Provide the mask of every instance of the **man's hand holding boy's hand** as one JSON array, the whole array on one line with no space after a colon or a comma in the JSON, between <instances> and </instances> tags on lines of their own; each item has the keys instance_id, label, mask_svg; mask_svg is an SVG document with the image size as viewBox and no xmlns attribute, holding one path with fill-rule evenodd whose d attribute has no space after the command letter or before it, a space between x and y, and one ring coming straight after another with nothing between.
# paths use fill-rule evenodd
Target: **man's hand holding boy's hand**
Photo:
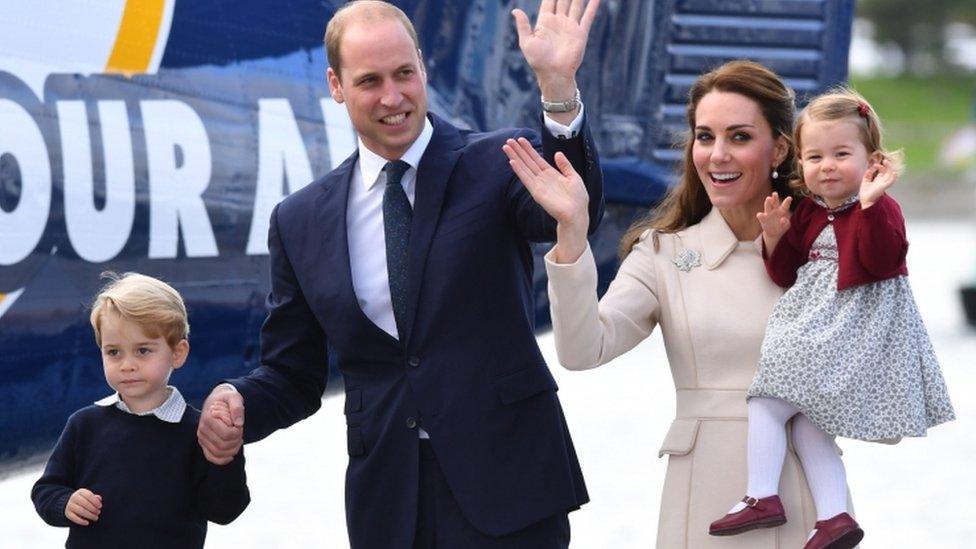
<instances>
[{"instance_id":1,"label":"man's hand holding boy's hand","mask_svg":"<svg viewBox=\"0 0 976 549\"><path fill-rule=\"evenodd\" d=\"M243 444L244 404L242 396L230 384L222 384L215 388L204 402L203 409L198 427L198 441L207 460L217 465L225 465L231 462Z\"/></svg>"},{"instance_id":2,"label":"man's hand holding boy's hand","mask_svg":"<svg viewBox=\"0 0 976 549\"><path fill-rule=\"evenodd\" d=\"M71 495L67 503L65 510L65 516L72 522L81 526L86 526L98 520L102 506L101 496L96 494L85 488L80 488Z\"/></svg>"}]
</instances>

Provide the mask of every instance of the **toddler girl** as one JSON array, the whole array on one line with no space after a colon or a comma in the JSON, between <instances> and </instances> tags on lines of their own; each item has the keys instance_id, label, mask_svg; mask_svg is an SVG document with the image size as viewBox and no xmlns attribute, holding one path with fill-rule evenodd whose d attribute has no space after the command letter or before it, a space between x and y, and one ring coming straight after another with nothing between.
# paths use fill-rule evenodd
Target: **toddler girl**
<instances>
[{"instance_id":1,"label":"toddler girl","mask_svg":"<svg viewBox=\"0 0 976 549\"><path fill-rule=\"evenodd\" d=\"M775 193L766 199L764 211L757 215L763 230L764 257L769 275L780 286L789 287L770 316L756 376L749 390L748 477L747 496L709 529L712 535L729 535L785 523L787 518L776 494L787 445L786 423L792 418L792 441L806 473L819 520L804 549L855 547L864 533L848 513L845 469L832 441L834 436L893 443L905 436L924 436L927 429L955 417L933 349L914 301L906 275L907 244L903 216L897 203L886 194L900 170L900 156L883 150L880 121L863 97L846 88L815 98L799 116L794 135L803 197L791 217L789 197L781 202Z\"/></svg>"}]
</instances>

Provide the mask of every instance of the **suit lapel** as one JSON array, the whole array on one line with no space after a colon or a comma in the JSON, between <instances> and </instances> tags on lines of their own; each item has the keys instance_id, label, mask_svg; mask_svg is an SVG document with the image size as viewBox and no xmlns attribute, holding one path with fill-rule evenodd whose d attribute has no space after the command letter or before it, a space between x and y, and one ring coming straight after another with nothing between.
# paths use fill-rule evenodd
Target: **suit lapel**
<instances>
[{"instance_id":1,"label":"suit lapel","mask_svg":"<svg viewBox=\"0 0 976 549\"><path fill-rule=\"evenodd\" d=\"M315 201L315 228L322 231L318 240L320 244L319 265L323 286L332 290L327 291L327 299L331 302L329 306L338 306L351 309L354 313L356 320L364 323L382 337L396 344L396 339L375 325L365 314L359 305L352 282L346 221L348 204L348 195L353 173L358 161L358 152L354 152L350 157L334 170L329 183ZM352 321L354 317L346 316L344 322Z\"/></svg>"},{"instance_id":2,"label":"suit lapel","mask_svg":"<svg viewBox=\"0 0 976 549\"><path fill-rule=\"evenodd\" d=\"M433 135L418 167L414 208L408 252L408 297L407 332L403 340L408 341L412 331L418 306L420 289L431 241L437 225L449 179L460 156L463 142L456 128L432 114Z\"/></svg>"}]
</instances>

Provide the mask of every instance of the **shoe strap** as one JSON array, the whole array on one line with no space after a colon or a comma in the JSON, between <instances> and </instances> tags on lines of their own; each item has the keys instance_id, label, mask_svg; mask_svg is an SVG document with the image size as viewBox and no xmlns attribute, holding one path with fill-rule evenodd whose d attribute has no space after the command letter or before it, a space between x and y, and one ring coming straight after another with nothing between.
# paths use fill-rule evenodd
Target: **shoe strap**
<instances>
[{"instance_id":1,"label":"shoe strap","mask_svg":"<svg viewBox=\"0 0 976 549\"><path fill-rule=\"evenodd\" d=\"M749 496L745 496L741 501L749 507L754 508L758 510L762 510L758 505L760 501L759 499Z\"/></svg>"},{"instance_id":2,"label":"shoe strap","mask_svg":"<svg viewBox=\"0 0 976 549\"><path fill-rule=\"evenodd\" d=\"M850 515L847 513L840 513L828 519L817 521L815 523L815 529L819 530L824 528L828 526L829 522L835 519L837 519L845 515ZM856 520L855 522L854 522L856 527Z\"/></svg>"}]
</instances>

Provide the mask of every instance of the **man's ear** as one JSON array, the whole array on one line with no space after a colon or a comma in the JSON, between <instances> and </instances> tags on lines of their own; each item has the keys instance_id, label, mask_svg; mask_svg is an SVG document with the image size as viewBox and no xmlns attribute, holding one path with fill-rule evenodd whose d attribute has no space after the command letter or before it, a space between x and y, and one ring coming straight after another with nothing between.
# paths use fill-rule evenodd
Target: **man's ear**
<instances>
[{"instance_id":1,"label":"man's ear","mask_svg":"<svg viewBox=\"0 0 976 549\"><path fill-rule=\"evenodd\" d=\"M326 73L330 94L335 101L340 104L344 102L344 97L342 91L340 78L330 66Z\"/></svg>"},{"instance_id":2,"label":"man's ear","mask_svg":"<svg viewBox=\"0 0 976 549\"><path fill-rule=\"evenodd\" d=\"M184 364L188 356L189 350L189 342L185 339L181 339L173 349L173 369L178 369Z\"/></svg>"},{"instance_id":3,"label":"man's ear","mask_svg":"<svg viewBox=\"0 0 976 549\"><path fill-rule=\"evenodd\" d=\"M424 75L425 81L427 76L426 70L426 66L424 60L422 50L418 48L417 51L420 69Z\"/></svg>"}]
</instances>

